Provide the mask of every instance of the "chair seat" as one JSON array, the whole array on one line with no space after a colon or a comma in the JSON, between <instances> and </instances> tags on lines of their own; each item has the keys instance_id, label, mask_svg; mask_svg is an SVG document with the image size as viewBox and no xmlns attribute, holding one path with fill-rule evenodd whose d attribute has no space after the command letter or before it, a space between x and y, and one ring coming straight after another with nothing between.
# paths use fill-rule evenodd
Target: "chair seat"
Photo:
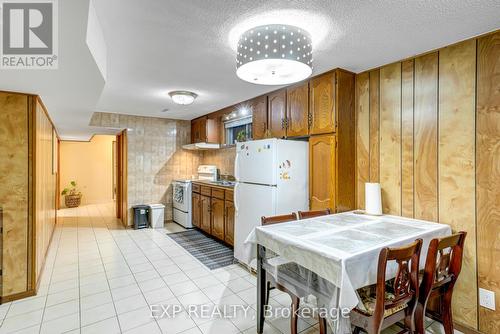
<instances>
[{"instance_id":1,"label":"chair seat","mask_svg":"<svg viewBox=\"0 0 500 334\"><path fill-rule=\"evenodd\" d=\"M374 314L376 299L376 286L374 285L369 286L358 289L358 294L361 300L364 309L359 308L361 307L356 307L355 310L359 312L370 316ZM389 316L406 308L407 304L405 303L392 308L386 309L384 312L384 318ZM389 291L385 291L385 298L387 301L391 301L395 299L395 295Z\"/></svg>"}]
</instances>

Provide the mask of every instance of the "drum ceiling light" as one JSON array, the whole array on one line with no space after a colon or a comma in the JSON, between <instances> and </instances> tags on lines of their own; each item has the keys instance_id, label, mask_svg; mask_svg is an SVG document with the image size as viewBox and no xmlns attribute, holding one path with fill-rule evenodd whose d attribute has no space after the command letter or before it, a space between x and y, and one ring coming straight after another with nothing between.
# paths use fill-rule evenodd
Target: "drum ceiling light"
<instances>
[{"instance_id":1,"label":"drum ceiling light","mask_svg":"<svg viewBox=\"0 0 500 334\"><path fill-rule=\"evenodd\" d=\"M182 105L189 105L193 103L197 96L197 94L189 91L172 91L167 94L170 96L174 103Z\"/></svg>"},{"instance_id":2,"label":"drum ceiling light","mask_svg":"<svg viewBox=\"0 0 500 334\"><path fill-rule=\"evenodd\" d=\"M256 27L248 30L242 34L239 40L237 48L237 76L241 79L248 82L264 85L284 85L300 81L309 77L312 73L312 42L310 34L306 31L295 26L287 25L270 24Z\"/></svg>"}]
</instances>

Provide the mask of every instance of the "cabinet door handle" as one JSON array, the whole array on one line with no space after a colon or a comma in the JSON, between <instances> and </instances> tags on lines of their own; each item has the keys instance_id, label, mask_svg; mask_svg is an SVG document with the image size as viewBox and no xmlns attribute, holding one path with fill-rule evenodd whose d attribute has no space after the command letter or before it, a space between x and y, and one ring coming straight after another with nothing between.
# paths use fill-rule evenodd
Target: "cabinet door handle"
<instances>
[{"instance_id":1,"label":"cabinet door handle","mask_svg":"<svg viewBox=\"0 0 500 334\"><path fill-rule=\"evenodd\" d=\"M284 129L285 127L285 119L282 118L281 121L281 129Z\"/></svg>"}]
</instances>

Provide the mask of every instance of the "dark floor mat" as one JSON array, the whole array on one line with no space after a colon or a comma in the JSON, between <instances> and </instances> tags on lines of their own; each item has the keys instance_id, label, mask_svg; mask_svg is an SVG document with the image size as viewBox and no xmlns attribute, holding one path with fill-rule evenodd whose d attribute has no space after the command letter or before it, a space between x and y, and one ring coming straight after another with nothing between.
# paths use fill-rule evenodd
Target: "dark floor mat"
<instances>
[{"instance_id":1,"label":"dark floor mat","mask_svg":"<svg viewBox=\"0 0 500 334\"><path fill-rule=\"evenodd\" d=\"M167 234L171 238L211 270L227 266L235 263L234 254L233 249L218 241L207 236L201 232L193 229L193 230Z\"/></svg>"}]
</instances>

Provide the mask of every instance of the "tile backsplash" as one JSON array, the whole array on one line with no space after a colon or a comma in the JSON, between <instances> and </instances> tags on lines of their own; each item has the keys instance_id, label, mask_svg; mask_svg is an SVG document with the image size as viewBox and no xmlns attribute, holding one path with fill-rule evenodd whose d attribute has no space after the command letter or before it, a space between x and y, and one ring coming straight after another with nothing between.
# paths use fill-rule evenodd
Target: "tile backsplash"
<instances>
[{"instance_id":1,"label":"tile backsplash","mask_svg":"<svg viewBox=\"0 0 500 334\"><path fill-rule=\"evenodd\" d=\"M221 174L230 175L234 176L234 165L236 153L236 147L230 147L228 148L223 148L218 150L214 150L200 151L201 161L202 164L215 165L219 168Z\"/></svg>"}]
</instances>

